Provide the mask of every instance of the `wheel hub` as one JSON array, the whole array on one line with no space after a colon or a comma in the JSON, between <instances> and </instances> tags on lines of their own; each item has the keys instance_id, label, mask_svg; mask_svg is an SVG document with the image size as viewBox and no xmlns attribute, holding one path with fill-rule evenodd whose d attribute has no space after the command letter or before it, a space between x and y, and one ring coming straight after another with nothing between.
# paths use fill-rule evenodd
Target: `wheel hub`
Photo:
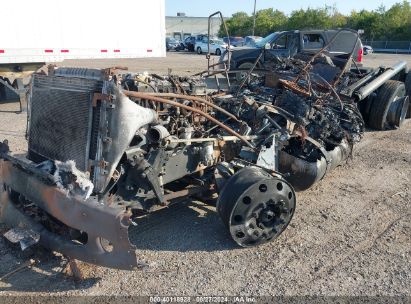
<instances>
[{"instance_id":1,"label":"wheel hub","mask_svg":"<svg viewBox=\"0 0 411 304\"><path fill-rule=\"evenodd\" d=\"M231 236L240 246L247 247L253 246L267 242L275 238L281 234L290 222L295 210L295 194L291 186L285 180L270 175L258 168L244 168L235 174L227 183L220 196L217 206L219 212L223 220L229 228Z\"/></svg>"},{"instance_id":2,"label":"wheel hub","mask_svg":"<svg viewBox=\"0 0 411 304\"><path fill-rule=\"evenodd\" d=\"M392 125L396 127L401 127L406 117L407 112L409 107L409 96L401 96L403 97L398 97L394 99L389 108L387 114L387 122Z\"/></svg>"}]
</instances>

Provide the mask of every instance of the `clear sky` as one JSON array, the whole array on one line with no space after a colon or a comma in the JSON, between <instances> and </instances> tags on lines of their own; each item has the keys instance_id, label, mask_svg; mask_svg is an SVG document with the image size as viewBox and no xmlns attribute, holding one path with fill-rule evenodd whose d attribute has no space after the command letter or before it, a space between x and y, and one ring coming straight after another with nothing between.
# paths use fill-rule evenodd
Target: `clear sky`
<instances>
[{"instance_id":1,"label":"clear sky","mask_svg":"<svg viewBox=\"0 0 411 304\"><path fill-rule=\"evenodd\" d=\"M166 4L166 16L176 16L177 12L185 12L187 16L207 16L216 11L220 10L225 17L229 17L234 13L240 11L244 11L250 14L252 13L254 5L254 0L165 0ZM387 9L397 2L402 2L402 0L333 0L329 1L323 0L257 0L257 10L271 7L289 14L294 10L302 8L304 9L309 7L313 8L324 7L325 5L332 6L335 4L340 13L349 14L353 9L358 11L362 9L373 10L383 4Z\"/></svg>"}]
</instances>

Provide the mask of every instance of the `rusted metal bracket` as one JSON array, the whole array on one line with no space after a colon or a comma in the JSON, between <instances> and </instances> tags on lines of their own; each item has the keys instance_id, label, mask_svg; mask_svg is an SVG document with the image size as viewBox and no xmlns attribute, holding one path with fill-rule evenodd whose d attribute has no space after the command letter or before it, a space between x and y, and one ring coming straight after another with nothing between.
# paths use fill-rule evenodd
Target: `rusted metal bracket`
<instances>
[{"instance_id":1,"label":"rusted metal bracket","mask_svg":"<svg viewBox=\"0 0 411 304\"><path fill-rule=\"evenodd\" d=\"M128 67L122 66L115 66L113 67L107 68L102 70L102 73L105 80L109 80L109 79L117 74L119 70L127 71L128 69Z\"/></svg>"},{"instance_id":2,"label":"rusted metal bracket","mask_svg":"<svg viewBox=\"0 0 411 304\"><path fill-rule=\"evenodd\" d=\"M110 207L94 198L84 200L80 198L69 196L67 192L47 183L44 178L47 174L21 159L6 155L5 159L0 159L0 220L10 226L29 227L40 234L40 244L51 249L62 253L71 258L106 267L130 270L139 266L134 246L128 241L128 228L130 224L130 214L120 207ZM10 197L10 189L22 195L55 218L71 228L87 233L87 243L81 244L70 240L47 230L40 224L34 221L16 208ZM108 242L110 247L103 245Z\"/></svg>"},{"instance_id":3,"label":"rusted metal bracket","mask_svg":"<svg viewBox=\"0 0 411 304\"><path fill-rule=\"evenodd\" d=\"M100 101L104 100L106 101L110 101L110 96L105 94L99 93L95 93L93 94L92 105L94 108L97 107L97 102Z\"/></svg>"}]
</instances>

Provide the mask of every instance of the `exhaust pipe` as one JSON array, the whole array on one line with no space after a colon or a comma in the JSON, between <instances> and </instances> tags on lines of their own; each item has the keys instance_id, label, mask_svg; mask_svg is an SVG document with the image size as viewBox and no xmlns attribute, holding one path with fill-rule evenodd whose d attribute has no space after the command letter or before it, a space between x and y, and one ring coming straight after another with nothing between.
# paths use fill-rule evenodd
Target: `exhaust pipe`
<instances>
[{"instance_id":1,"label":"exhaust pipe","mask_svg":"<svg viewBox=\"0 0 411 304\"><path fill-rule=\"evenodd\" d=\"M387 70L375 79L354 93L357 98L358 102L364 99L374 92L377 89L382 86L385 82L393 77L402 70L405 70L407 67L407 62L403 61L400 61L395 65Z\"/></svg>"},{"instance_id":2,"label":"exhaust pipe","mask_svg":"<svg viewBox=\"0 0 411 304\"><path fill-rule=\"evenodd\" d=\"M352 146L345 141L330 151L326 151L327 155L314 162L309 162L287 153L283 151L279 151L279 171L285 175L285 179L293 186L296 191L303 191L308 189L324 177L327 173L335 168L348 158L352 150Z\"/></svg>"}]
</instances>

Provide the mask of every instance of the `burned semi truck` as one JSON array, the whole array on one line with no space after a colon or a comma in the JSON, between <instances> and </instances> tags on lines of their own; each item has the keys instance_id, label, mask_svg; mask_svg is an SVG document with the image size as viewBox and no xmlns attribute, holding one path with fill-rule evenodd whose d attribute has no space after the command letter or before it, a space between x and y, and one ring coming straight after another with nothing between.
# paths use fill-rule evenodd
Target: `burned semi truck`
<instances>
[{"instance_id":1,"label":"burned semi truck","mask_svg":"<svg viewBox=\"0 0 411 304\"><path fill-rule=\"evenodd\" d=\"M198 76L182 77L173 75L141 74L110 69L54 68L45 73L33 75L30 92L28 130L28 154L23 156L13 154L6 140L0 144L0 220L10 228L6 235L24 247L37 243L72 258L107 267L131 269L139 265L135 247L129 242L128 228L147 214L193 197L216 203L216 209L235 243L243 247L255 246L271 241L280 235L291 221L296 208L296 192L307 189L349 158L354 145L360 141L367 125L376 129L399 128L405 120L409 102L404 83L407 76L406 62L401 62L392 67L369 70L350 68L340 60L334 60L323 53L309 58L277 58L263 75L250 71L241 83L233 84L220 78Z\"/></svg>"}]
</instances>

